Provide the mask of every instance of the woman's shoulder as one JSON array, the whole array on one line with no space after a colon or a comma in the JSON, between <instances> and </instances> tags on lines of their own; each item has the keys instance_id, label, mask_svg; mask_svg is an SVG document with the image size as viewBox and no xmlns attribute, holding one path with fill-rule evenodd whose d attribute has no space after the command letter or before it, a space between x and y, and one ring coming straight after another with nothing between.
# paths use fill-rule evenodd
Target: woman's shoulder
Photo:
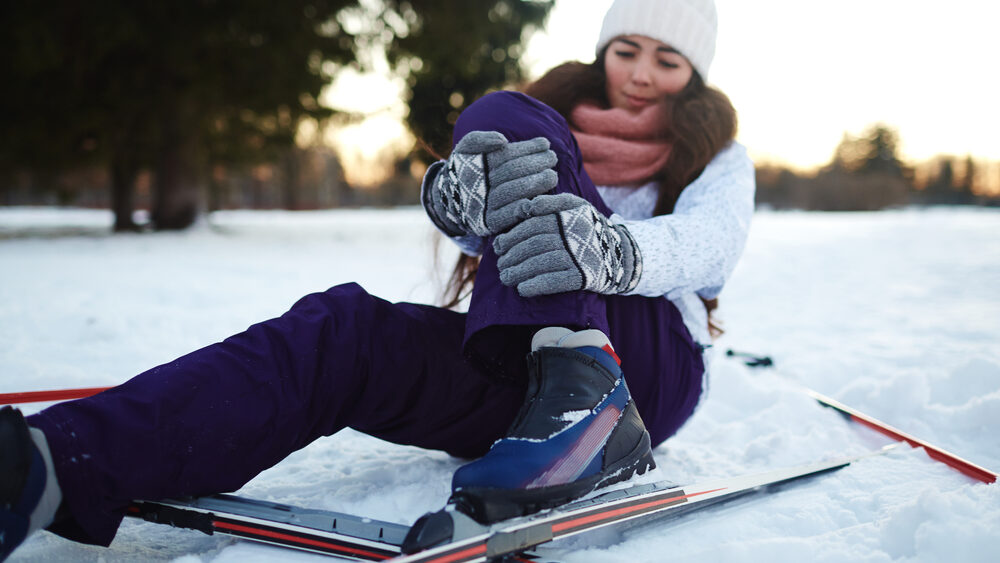
<instances>
[{"instance_id":1,"label":"woman's shoulder","mask_svg":"<svg viewBox=\"0 0 1000 563\"><path fill-rule=\"evenodd\" d=\"M713 158L697 179L682 192L675 209L682 209L696 202L704 202L718 198L743 200L748 198L752 200L755 189L755 169L746 147L733 140Z\"/></svg>"},{"instance_id":2,"label":"woman's shoulder","mask_svg":"<svg viewBox=\"0 0 1000 563\"><path fill-rule=\"evenodd\" d=\"M716 155L710 162L709 166L718 163L747 164L753 167L753 162L749 155L747 148L737 141L733 140L721 150Z\"/></svg>"},{"instance_id":3,"label":"woman's shoulder","mask_svg":"<svg viewBox=\"0 0 1000 563\"><path fill-rule=\"evenodd\" d=\"M734 140L716 154L699 176L688 188L711 183L723 177L742 176L754 176L754 165L745 146Z\"/></svg>"}]
</instances>

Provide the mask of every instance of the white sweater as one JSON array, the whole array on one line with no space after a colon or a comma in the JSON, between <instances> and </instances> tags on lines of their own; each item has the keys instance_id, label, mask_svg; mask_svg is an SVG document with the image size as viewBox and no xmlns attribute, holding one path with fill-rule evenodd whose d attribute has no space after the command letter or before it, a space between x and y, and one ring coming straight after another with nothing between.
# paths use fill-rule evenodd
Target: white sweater
<instances>
[{"instance_id":1,"label":"white sweater","mask_svg":"<svg viewBox=\"0 0 1000 563\"><path fill-rule=\"evenodd\" d=\"M657 195L656 184L648 184L638 188L598 187L601 196L614 213L611 220L626 226L638 245L643 261L643 272L638 285L631 293L649 297L664 296L676 305L695 341L706 346L711 343L707 325L707 312L700 298L717 298L743 252L754 208L755 176L753 164L743 146L734 142L715 156L699 177L682 191L671 214L652 217Z\"/></svg>"},{"instance_id":2,"label":"white sweater","mask_svg":"<svg viewBox=\"0 0 1000 563\"><path fill-rule=\"evenodd\" d=\"M657 194L656 184L652 183L637 187L597 186L601 197L613 212L612 221L626 226L638 245L643 261L643 270L638 286L630 293L651 297L665 296L677 306L687 327L695 341L706 346L711 343L707 325L707 312L699 297L712 298L718 296L744 249L754 208L755 177L753 164L742 145L733 142L714 157L700 176L683 190L671 214L653 217ZM452 238L467 255L479 255L484 241L475 236Z\"/></svg>"}]
</instances>

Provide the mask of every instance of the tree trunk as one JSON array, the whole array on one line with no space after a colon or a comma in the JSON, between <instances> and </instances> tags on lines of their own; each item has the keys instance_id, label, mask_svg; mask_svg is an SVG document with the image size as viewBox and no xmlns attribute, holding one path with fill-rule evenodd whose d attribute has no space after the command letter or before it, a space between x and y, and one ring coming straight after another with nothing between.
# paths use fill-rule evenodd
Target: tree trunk
<instances>
[{"instance_id":1,"label":"tree trunk","mask_svg":"<svg viewBox=\"0 0 1000 563\"><path fill-rule=\"evenodd\" d=\"M288 210L300 210L301 202L299 197L300 193L300 164L297 152L294 146L284 150L283 161L284 174L283 176L284 208Z\"/></svg>"},{"instance_id":2,"label":"tree trunk","mask_svg":"<svg viewBox=\"0 0 1000 563\"><path fill-rule=\"evenodd\" d=\"M133 221L134 205L134 186L138 171L138 167L134 165L135 160L119 148L112 156L111 165L111 199L112 209L115 219L113 228L115 232L132 232L139 231L140 227Z\"/></svg>"},{"instance_id":3,"label":"tree trunk","mask_svg":"<svg viewBox=\"0 0 1000 563\"><path fill-rule=\"evenodd\" d=\"M156 230L181 230L190 227L197 219L197 191L189 154L180 127L176 108L165 108L161 114L161 134L159 151L155 173L154 192L151 216L152 222Z\"/></svg>"}]
</instances>

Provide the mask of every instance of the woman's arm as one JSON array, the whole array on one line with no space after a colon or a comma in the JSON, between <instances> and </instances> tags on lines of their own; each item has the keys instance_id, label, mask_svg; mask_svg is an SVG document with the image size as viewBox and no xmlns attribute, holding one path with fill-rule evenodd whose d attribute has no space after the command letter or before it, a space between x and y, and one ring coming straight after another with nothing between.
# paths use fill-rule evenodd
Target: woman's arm
<instances>
[{"instance_id":1,"label":"woman's arm","mask_svg":"<svg viewBox=\"0 0 1000 563\"><path fill-rule=\"evenodd\" d=\"M673 297L679 294L693 292L710 299L718 295L741 255L745 244L754 207L755 177L753 164L743 146L734 142L715 157L699 177L682 192L672 214L634 221L621 220L616 216L611 219L626 226L639 248L643 261L642 275L637 286L630 294Z\"/></svg>"}]
</instances>

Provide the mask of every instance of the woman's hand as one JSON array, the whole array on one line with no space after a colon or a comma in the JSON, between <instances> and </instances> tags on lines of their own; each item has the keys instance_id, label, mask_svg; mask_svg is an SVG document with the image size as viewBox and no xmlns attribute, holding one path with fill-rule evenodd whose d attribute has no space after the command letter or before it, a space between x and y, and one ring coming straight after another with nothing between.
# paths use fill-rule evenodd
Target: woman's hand
<instances>
[{"instance_id":1,"label":"woman's hand","mask_svg":"<svg viewBox=\"0 0 1000 563\"><path fill-rule=\"evenodd\" d=\"M453 236L469 235L490 236L506 231L526 217L525 207L530 199L553 189L558 179L554 168L557 158L547 139L542 137L520 142L509 142L501 133L494 131L472 131L459 141L448 160L432 164L424 178L423 205L431 219L445 232Z\"/></svg>"},{"instance_id":2,"label":"woman's hand","mask_svg":"<svg viewBox=\"0 0 1000 563\"><path fill-rule=\"evenodd\" d=\"M580 290L586 290L604 294L616 294L625 293L635 288L641 275L642 261L638 247L626 228L612 223L585 200L572 194L539 195L528 203L526 211L530 215L507 233L496 236L493 246L498 256L498 266L502 283L516 288L520 296L528 297Z\"/></svg>"}]
</instances>

